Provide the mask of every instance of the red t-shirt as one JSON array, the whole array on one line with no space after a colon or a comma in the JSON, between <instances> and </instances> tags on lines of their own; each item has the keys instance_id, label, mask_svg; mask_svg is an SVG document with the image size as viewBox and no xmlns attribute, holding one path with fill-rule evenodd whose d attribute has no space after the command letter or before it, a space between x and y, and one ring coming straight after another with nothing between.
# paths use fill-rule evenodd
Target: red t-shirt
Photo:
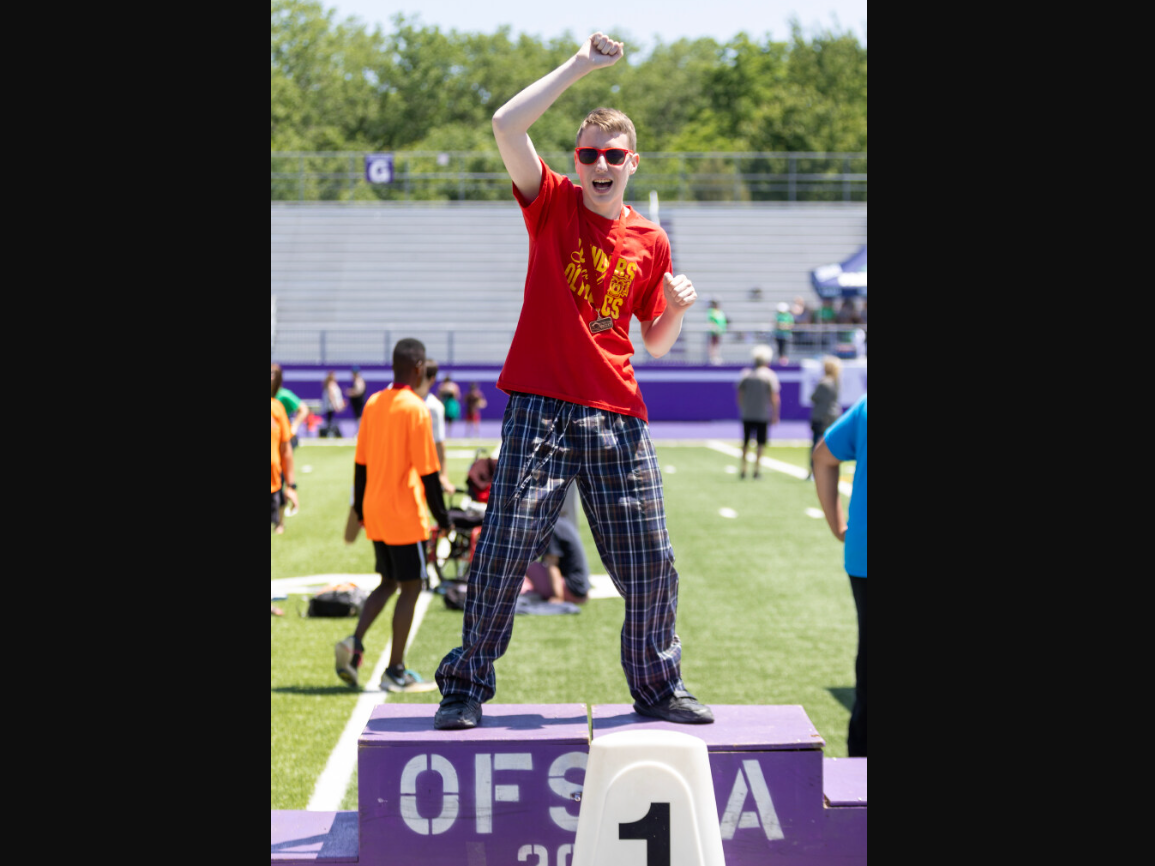
<instances>
[{"instance_id":1,"label":"red t-shirt","mask_svg":"<svg viewBox=\"0 0 1155 866\"><path fill-rule=\"evenodd\" d=\"M672 267L667 233L631 208L625 219L609 220L585 208L581 188L542 163L542 180L539 195L528 205L514 184L513 193L521 207L530 238L529 259L521 316L496 387L508 393L517 391L537 394L649 420L630 361L635 349L629 337L630 316L649 322L665 311L662 277ZM612 320L612 328L592 334L588 324L605 316Z\"/></svg>"}]
</instances>

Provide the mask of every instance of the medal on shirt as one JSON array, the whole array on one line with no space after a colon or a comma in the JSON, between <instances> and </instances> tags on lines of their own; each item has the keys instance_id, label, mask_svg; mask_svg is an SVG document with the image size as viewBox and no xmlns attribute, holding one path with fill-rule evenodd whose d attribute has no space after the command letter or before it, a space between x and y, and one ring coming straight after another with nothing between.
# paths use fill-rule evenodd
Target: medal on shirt
<instances>
[{"instance_id":1,"label":"medal on shirt","mask_svg":"<svg viewBox=\"0 0 1155 866\"><path fill-rule=\"evenodd\" d=\"M623 225L620 229L612 255L607 263L606 275L603 285L603 303L608 294L612 278L625 236L625 230ZM596 334L612 329L614 322L613 318L607 315L603 316L587 323L591 334Z\"/></svg>"},{"instance_id":2,"label":"medal on shirt","mask_svg":"<svg viewBox=\"0 0 1155 866\"><path fill-rule=\"evenodd\" d=\"M608 315L587 323L591 333L596 334L609 329L613 327L613 320Z\"/></svg>"}]
</instances>

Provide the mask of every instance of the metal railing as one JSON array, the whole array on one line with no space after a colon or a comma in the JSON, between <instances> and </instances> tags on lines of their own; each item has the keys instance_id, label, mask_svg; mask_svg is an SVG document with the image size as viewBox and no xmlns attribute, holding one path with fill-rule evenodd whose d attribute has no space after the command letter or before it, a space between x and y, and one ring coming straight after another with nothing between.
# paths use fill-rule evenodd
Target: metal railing
<instances>
[{"instance_id":1,"label":"metal railing","mask_svg":"<svg viewBox=\"0 0 1155 866\"><path fill-rule=\"evenodd\" d=\"M281 363L391 365L393 344L399 339L413 337L425 343L427 356L445 364L503 364L515 331L512 326L506 332L421 329L331 329L281 327L274 334L271 360ZM763 343L774 347L776 360L783 354L792 361L832 354L844 358L866 357L866 325L845 325L796 325L780 349L773 332L759 328L739 330L737 325L723 336L712 362L708 328L686 326L670 352L661 359L654 359L645 351L638 333L634 333L635 356L631 359L634 366L693 366L714 363L737 364L749 362L754 345Z\"/></svg>"},{"instance_id":2,"label":"metal railing","mask_svg":"<svg viewBox=\"0 0 1155 866\"><path fill-rule=\"evenodd\" d=\"M641 162L628 187L627 201L632 204L635 195L642 199L654 189L663 201L769 202L867 202L867 153L757 152L643 153ZM393 154L393 175L390 183L372 183L366 179L365 152L271 152L271 201L504 201L509 197L510 179L497 151L398 151ZM541 153L547 164L558 170L572 167L573 153ZM576 183L577 175L570 170L569 175Z\"/></svg>"}]
</instances>

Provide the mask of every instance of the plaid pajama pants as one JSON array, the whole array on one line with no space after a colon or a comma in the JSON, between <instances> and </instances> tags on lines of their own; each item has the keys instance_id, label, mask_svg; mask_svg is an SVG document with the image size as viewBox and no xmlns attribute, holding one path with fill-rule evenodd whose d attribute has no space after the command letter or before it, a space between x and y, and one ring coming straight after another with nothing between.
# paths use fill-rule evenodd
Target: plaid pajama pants
<instances>
[{"instance_id":1,"label":"plaid pajama pants","mask_svg":"<svg viewBox=\"0 0 1155 866\"><path fill-rule=\"evenodd\" d=\"M506 652L513 628L515 606L529 563L543 553L571 482L575 478L601 560L625 602L625 618L621 634L621 662L632 697L650 705L683 688L680 672L681 647L675 628L679 581L665 521L660 472L647 427L641 419L538 395L513 393L503 417L501 449L481 533L471 566L461 645L443 658L435 677L442 694L464 694L483 703L495 694L494 662Z\"/></svg>"}]
</instances>

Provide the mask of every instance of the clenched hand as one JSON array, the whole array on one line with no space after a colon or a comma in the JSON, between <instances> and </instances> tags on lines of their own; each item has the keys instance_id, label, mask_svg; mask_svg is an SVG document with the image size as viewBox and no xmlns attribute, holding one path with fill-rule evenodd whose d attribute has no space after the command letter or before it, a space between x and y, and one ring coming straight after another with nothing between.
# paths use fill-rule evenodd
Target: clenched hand
<instances>
[{"instance_id":1,"label":"clenched hand","mask_svg":"<svg viewBox=\"0 0 1155 866\"><path fill-rule=\"evenodd\" d=\"M585 60L594 66L599 68L611 66L624 57L624 43L615 41L601 32L596 32L589 37L577 53L577 57Z\"/></svg>"},{"instance_id":2,"label":"clenched hand","mask_svg":"<svg viewBox=\"0 0 1155 866\"><path fill-rule=\"evenodd\" d=\"M666 300L667 306L684 310L690 307L697 299L697 295L693 285L689 278L684 275L674 276L668 272L663 275L663 292Z\"/></svg>"}]
</instances>

